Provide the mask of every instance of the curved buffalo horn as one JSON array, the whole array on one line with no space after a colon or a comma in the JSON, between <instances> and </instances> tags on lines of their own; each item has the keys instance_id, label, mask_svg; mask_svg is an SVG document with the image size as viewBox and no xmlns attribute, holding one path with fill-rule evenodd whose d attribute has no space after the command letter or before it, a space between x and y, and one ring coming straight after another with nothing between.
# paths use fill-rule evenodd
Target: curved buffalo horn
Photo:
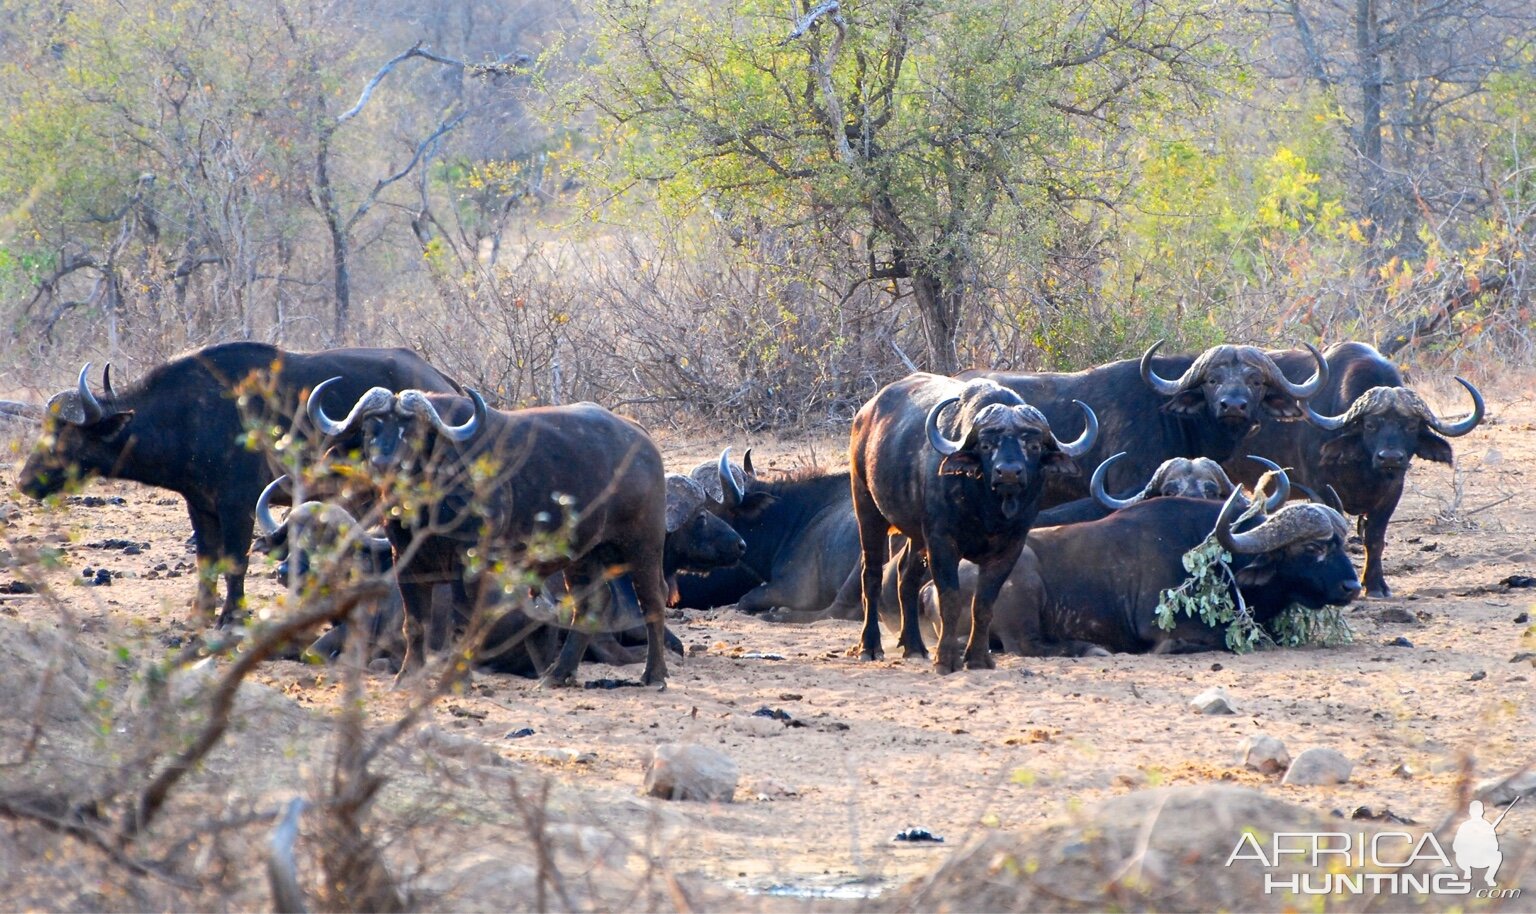
<instances>
[{"instance_id":1,"label":"curved buffalo horn","mask_svg":"<svg viewBox=\"0 0 1536 914\"><path fill-rule=\"evenodd\" d=\"M345 433L353 418L351 414L343 422L337 422L326 415L321 404L321 394L325 388L334 383L341 381L342 377L336 376L328 379L318 384L311 390L306 406L307 413L311 421L321 433L329 437L334 437Z\"/></svg>"},{"instance_id":2,"label":"curved buffalo horn","mask_svg":"<svg viewBox=\"0 0 1536 914\"><path fill-rule=\"evenodd\" d=\"M718 461L718 469L722 490L722 499L726 508L733 510L741 504L745 497L745 493L742 488L737 482L729 463L730 447L726 446L722 451Z\"/></svg>"},{"instance_id":3,"label":"curved buffalo horn","mask_svg":"<svg viewBox=\"0 0 1536 914\"><path fill-rule=\"evenodd\" d=\"M1473 412L1461 420L1454 422L1447 422L1432 414L1428 418L1428 423L1436 432L1448 437L1458 437L1466 434L1473 430L1484 415L1485 405L1482 397L1474 385L1459 376L1454 379L1467 390L1473 401Z\"/></svg>"},{"instance_id":4,"label":"curved buffalo horn","mask_svg":"<svg viewBox=\"0 0 1536 914\"><path fill-rule=\"evenodd\" d=\"M742 467L745 474L752 476L756 475L752 460L752 448L748 447L744 453Z\"/></svg>"},{"instance_id":5,"label":"curved buffalo horn","mask_svg":"<svg viewBox=\"0 0 1536 914\"><path fill-rule=\"evenodd\" d=\"M288 482L289 478L286 474L278 477L266 486L261 493L256 504L255 513L255 519L263 535L270 539L282 528L283 524L277 521L272 515L270 502L274 493Z\"/></svg>"},{"instance_id":6,"label":"curved buffalo horn","mask_svg":"<svg viewBox=\"0 0 1536 914\"><path fill-rule=\"evenodd\" d=\"M1292 484L1286 471L1279 465L1263 457L1255 455L1248 455L1248 459L1255 461L1275 473L1276 490L1267 499L1265 507L1266 512L1273 512L1282 507L1289 497Z\"/></svg>"},{"instance_id":7,"label":"curved buffalo horn","mask_svg":"<svg viewBox=\"0 0 1536 914\"><path fill-rule=\"evenodd\" d=\"M1344 504L1337 490L1330 484L1325 484L1324 489L1327 497L1324 502L1327 506L1333 509L1341 515L1345 514Z\"/></svg>"},{"instance_id":8,"label":"curved buffalo horn","mask_svg":"<svg viewBox=\"0 0 1536 914\"><path fill-rule=\"evenodd\" d=\"M1190 380L1188 371L1176 381L1171 381L1158 375L1152 367L1152 360L1156 352L1166 340L1159 339L1143 355L1140 362L1140 371L1143 381L1156 392L1161 395L1170 397L1178 395L1184 389L1186 381Z\"/></svg>"},{"instance_id":9,"label":"curved buffalo horn","mask_svg":"<svg viewBox=\"0 0 1536 914\"><path fill-rule=\"evenodd\" d=\"M1230 529L1241 507L1234 509L1234 500L1239 496L1235 493L1223 508L1216 530L1218 540L1223 547L1233 554L1252 554L1272 551L1332 529L1342 531L1343 522L1328 507L1312 504L1291 506L1268 518L1256 528L1243 533L1235 533Z\"/></svg>"},{"instance_id":10,"label":"curved buffalo horn","mask_svg":"<svg viewBox=\"0 0 1536 914\"><path fill-rule=\"evenodd\" d=\"M1112 510L1120 510L1142 501L1142 493L1127 499L1122 500L1108 494L1104 487L1108 468L1115 461L1125 456L1127 452L1122 451L1109 457L1096 468L1090 480L1090 490L1093 496L1099 503Z\"/></svg>"},{"instance_id":11,"label":"curved buffalo horn","mask_svg":"<svg viewBox=\"0 0 1536 914\"><path fill-rule=\"evenodd\" d=\"M88 378L91 363L87 362L81 370L78 377L78 392L82 410L83 420L82 424L87 425L98 422L104 417L104 410L100 402L90 390Z\"/></svg>"},{"instance_id":12,"label":"curved buffalo horn","mask_svg":"<svg viewBox=\"0 0 1536 914\"><path fill-rule=\"evenodd\" d=\"M950 405L959 401L961 397L953 396L942 400L930 409L925 420L929 443L940 455L949 456L960 451L964 445L963 440L957 441L949 439L938 426L938 419L941 412Z\"/></svg>"},{"instance_id":13,"label":"curved buffalo horn","mask_svg":"<svg viewBox=\"0 0 1536 914\"><path fill-rule=\"evenodd\" d=\"M1317 413L1309 403L1304 403L1303 407L1307 420L1316 427L1329 431L1337 431L1347 423L1347 412L1336 416L1327 416Z\"/></svg>"},{"instance_id":14,"label":"curved buffalo horn","mask_svg":"<svg viewBox=\"0 0 1536 914\"><path fill-rule=\"evenodd\" d=\"M1079 400L1072 401L1084 412L1085 428L1076 440L1068 443L1057 442L1059 451L1067 456L1075 458L1085 455L1094 445L1099 431L1099 424L1096 414L1087 404Z\"/></svg>"},{"instance_id":15,"label":"curved buffalo horn","mask_svg":"<svg viewBox=\"0 0 1536 914\"><path fill-rule=\"evenodd\" d=\"M457 443L467 442L477 433L489 411L481 394L473 388L466 388L465 393L473 402L473 414L470 419L458 426L448 425L422 391L414 390L403 391L399 395L399 401L403 411L425 417L441 435Z\"/></svg>"},{"instance_id":16,"label":"curved buffalo horn","mask_svg":"<svg viewBox=\"0 0 1536 914\"><path fill-rule=\"evenodd\" d=\"M1290 381L1271 359L1270 365L1275 383L1284 388L1289 395L1299 400L1305 401L1317 395L1328 381L1330 370L1325 358L1317 348L1308 342L1302 345L1310 352L1318 366L1312 377L1306 381L1299 384Z\"/></svg>"},{"instance_id":17,"label":"curved buffalo horn","mask_svg":"<svg viewBox=\"0 0 1536 914\"><path fill-rule=\"evenodd\" d=\"M1255 548L1251 533L1238 535L1232 532L1231 527L1241 513L1246 509L1245 500L1241 491L1235 488L1233 492L1227 499L1217 520L1215 532L1220 545L1231 554L1238 554L1260 552L1263 548Z\"/></svg>"}]
</instances>

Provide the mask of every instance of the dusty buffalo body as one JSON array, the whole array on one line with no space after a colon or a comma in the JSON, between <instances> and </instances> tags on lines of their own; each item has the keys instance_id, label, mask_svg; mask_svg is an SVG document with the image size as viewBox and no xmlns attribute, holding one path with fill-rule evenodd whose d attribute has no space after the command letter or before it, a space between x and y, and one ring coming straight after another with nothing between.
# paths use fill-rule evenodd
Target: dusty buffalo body
<instances>
[{"instance_id":1,"label":"dusty buffalo body","mask_svg":"<svg viewBox=\"0 0 1536 914\"><path fill-rule=\"evenodd\" d=\"M344 377L324 394L326 407L343 410L369 387L454 392L458 385L410 351L399 349L340 349L314 353L292 353L259 343L228 343L209 347L163 364L121 391L113 390L108 369L100 396L90 390L87 369L81 372L76 389L55 395L48 405L42 437L21 471L20 489L37 499L58 492L73 479L100 476L129 480L174 491L187 501L199 567L198 611L211 614L216 601L214 578L222 570L228 587L220 624L228 622L243 604L244 582L256 500L273 475L265 456L238 443L250 422L287 429L306 392L330 377ZM274 409L258 396L249 397L243 408L235 391L251 377L271 377L275 393Z\"/></svg>"},{"instance_id":2,"label":"dusty buffalo body","mask_svg":"<svg viewBox=\"0 0 1536 914\"><path fill-rule=\"evenodd\" d=\"M1323 493L1329 485L1338 493L1344 510L1359 517L1359 530L1367 550L1363 579L1368 594L1379 597L1391 595L1381 566L1387 526L1401 498L1407 471L1414 456L1448 465L1453 459L1452 446L1443 438L1464 435L1475 427L1484 413L1483 399L1472 385L1458 378L1471 397L1472 412L1454 422L1439 418L1417 394L1403 386L1402 373L1371 346L1350 341L1330 347L1325 355L1330 367L1328 386L1308 403L1306 423L1263 423L1243 446L1286 466L1298 483ZM1304 352L1271 352L1282 367L1301 364ZM1255 475L1252 468L1229 462L1227 469L1237 479L1248 482Z\"/></svg>"},{"instance_id":3,"label":"dusty buffalo body","mask_svg":"<svg viewBox=\"0 0 1536 914\"><path fill-rule=\"evenodd\" d=\"M1134 505L1096 522L1032 529L1026 546L995 603L993 640L1005 651L1032 656L1096 654L1108 651L1176 653L1226 649L1225 632L1181 614L1170 631L1157 625L1156 609L1163 591L1181 585L1188 577L1181 557L1215 531L1232 558L1230 567L1255 621L1266 625L1294 603L1311 609L1348 604L1361 588L1346 551L1344 518L1326 505L1291 503L1243 532L1231 527L1248 503L1236 491L1225 504L1205 500L1161 498ZM974 587L977 570L967 567L962 580L966 589Z\"/></svg>"},{"instance_id":4,"label":"dusty buffalo body","mask_svg":"<svg viewBox=\"0 0 1536 914\"><path fill-rule=\"evenodd\" d=\"M900 570L901 643L907 656L926 656L918 621L919 556L927 563L939 592L941 623L936 669L947 674L962 667L992 668L988 637L992 603L1023 547L1023 539L1035 517L1047 474L1077 473L1075 457L1091 448L1096 430L1092 410L1081 405L1088 426L1074 443L1058 443L1046 418L1011 391L987 380L962 381L921 372L887 386L859 411L853 422L850 450L852 500L859 525L864 618L860 652L866 660L882 657L878 612L889 533L893 528L910 538L909 564ZM977 563L981 577L971 604L971 640L962 650L958 625L961 613L957 570L962 559Z\"/></svg>"},{"instance_id":5,"label":"dusty buffalo body","mask_svg":"<svg viewBox=\"0 0 1536 914\"><path fill-rule=\"evenodd\" d=\"M848 473L813 474L766 481L749 474L729 475L721 471L712 480L717 488L715 509L741 536L747 547L737 567L717 569L706 576L678 579L683 606L735 604L742 612L757 613L778 608L797 614L818 614L829 607L855 572L859 554L858 527L853 514Z\"/></svg>"},{"instance_id":6,"label":"dusty buffalo body","mask_svg":"<svg viewBox=\"0 0 1536 914\"><path fill-rule=\"evenodd\" d=\"M362 432L362 452L381 496L391 507L387 531L395 548L397 577L404 603L406 644L402 675L419 666L425 653L424 626L430 618L431 590L436 583L462 583L476 605L492 605L517 589L470 566L470 551L481 568L502 561L544 576L563 570L577 606L576 626L602 626L592 595L618 573L629 573L647 627L646 683L664 684L666 485L659 450L640 426L591 403L505 412L489 410L476 392L469 398L375 389L366 392L339 421L318 408L309 410L316 427L335 438ZM587 646L589 632L576 629L546 676L551 683L568 683ZM396 493L425 485L430 494L424 499L403 498Z\"/></svg>"},{"instance_id":7,"label":"dusty buffalo body","mask_svg":"<svg viewBox=\"0 0 1536 914\"><path fill-rule=\"evenodd\" d=\"M1094 446L1080 461L1084 474L1050 478L1040 504L1045 509L1088 496L1088 474L1116 452L1128 452L1104 482L1110 491L1121 492L1148 479L1163 461L1175 457L1227 460L1237 453L1240 444L1260 419L1292 419L1302 417L1301 403L1321 389L1328 376L1321 355L1312 361L1313 377L1296 383L1264 351L1252 346L1219 345L1197 356L1157 357L1155 344L1138 360L1122 360L1074 373L967 373L999 382L1042 412L1060 437L1078 435L1084 426L1074 401L1088 403L1097 413L1101 429ZM1304 377L1305 367L1294 371Z\"/></svg>"}]
</instances>

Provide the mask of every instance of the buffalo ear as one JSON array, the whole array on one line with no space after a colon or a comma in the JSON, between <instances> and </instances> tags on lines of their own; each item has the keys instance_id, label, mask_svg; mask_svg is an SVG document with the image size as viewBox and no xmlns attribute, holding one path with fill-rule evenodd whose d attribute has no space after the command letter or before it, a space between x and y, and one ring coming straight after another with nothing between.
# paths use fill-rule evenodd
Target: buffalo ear
<instances>
[{"instance_id":1,"label":"buffalo ear","mask_svg":"<svg viewBox=\"0 0 1536 914\"><path fill-rule=\"evenodd\" d=\"M1276 419L1292 419L1301 418L1304 414L1296 399L1289 394L1271 387L1266 387L1266 393L1262 401L1263 406L1270 416Z\"/></svg>"},{"instance_id":2,"label":"buffalo ear","mask_svg":"<svg viewBox=\"0 0 1536 914\"><path fill-rule=\"evenodd\" d=\"M1042 467L1045 473L1067 477L1075 477L1081 475L1081 468L1075 459L1059 451L1048 451L1042 459Z\"/></svg>"},{"instance_id":3,"label":"buffalo ear","mask_svg":"<svg viewBox=\"0 0 1536 914\"><path fill-rule=\"evenodd\" d=\"M104 418L90 427L91 433L105 440L111 440L121 435L134 415L134 411L128 410Z\"/></svg>"},{"instance_id":4,"label":"buffalo ear","mask_svg":"<svg viewBox=\"0 0 1536 914\"><path fill-rule=\"evenodd\" d=\"M1276 575L1278 568L1278 563L1272 555L1266 553L1256 556L1254 561L1237 571L1235 575L1239 587L1261 587L1269 583Z\"/></svg>"},{"instance_id":5,"label":"buffalo ear","mask_svg":"<svg viewBox=\"0 0 1536 914\"><path fill-rule=\"evenodd\" d=\"M1347 434L1327 441L1319 448L1319 463L1325 465L1353 463L1362 461L1366 458L1360 436L1356 434Z\"/></svg>"},{"instance_id":6,"label":"buffalo ear","mask_svg":"<svg viewBox=\"0 0 1536 914\"><path fill-rule=\"evenodd\" d=\"M1173 397L1161 407L1162 411L1174 416L1198 417L1207 407L1204 394L1201 389L1197 388L1183 391Z\"/></svg>"},{"instance_id":7,"label":"buffalo ear","mask_svg":"<svg viewBox=\"0 0 1536 914\"><path fill-rule=\"evenodd\" d=\"M973 452L969 450L962 450L942 458L938 468L938 476L962 476L975 479L982 479L982 468L980 458Z\"/></svg>"},{"instance_id":8,"label":"buffalo ear","mask_svg":"<svg viewBox=\"0 0 1536 914\"><path fill-rule=\"evenodd\" d=\"M734 513L734 518L745 521L755 521L770 507L779 500L774 496L765 492L754 492L745 496Z\"/></svg>"},{"instance_id":9,"label":"buffalo ear","mask_svg":"<svg viewBox=\"0 0 1536 914\"><path fill-rule=\"evenodd\" d=\"M1439 436L1426 430L1420 430L1414 455L1427 460L1448 464L1453 464L1453 452L1451 444Z\"/></svg>"}]
</instances>

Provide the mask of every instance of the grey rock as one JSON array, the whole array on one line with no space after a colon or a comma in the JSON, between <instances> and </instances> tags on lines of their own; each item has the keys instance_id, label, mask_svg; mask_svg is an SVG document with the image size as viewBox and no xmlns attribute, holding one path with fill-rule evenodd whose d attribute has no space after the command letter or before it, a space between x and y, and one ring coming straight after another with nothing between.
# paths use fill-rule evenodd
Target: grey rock
<instances>
[{"instance_id":1,"label":"grey rock","mask_svg":"<svg viewBox=\"0 0 1536 914\"><path fill-rule=\"evenodd\" d=\"M1293 759L1282 741L1265 733L1257 733L1245 739L1239 748L1241 763L1247 768L1271 775L1283 773L1290 765Z\"/></svg>"},{"instance_id":2,"label":"grey rock","mask_svg":"<svg viewBox=\"0 0 1536 914\"><path fill-rule=\"evenodd\" d=\"M1206 714L1224 714L1228 715L1236 713L1235 705L1222 687L1216 686L1202 692L1190 701L1190 705L1197 713Z\"/></svg>"},{"instance_id":3,"label":"grey rock","mask_svg":"<svg viewBox=\"0 0 1536 914\"><path fill-rule=\"evenodd\" d=\"M1514 802L1519 797L1531 798L1536 796L1536 771L1527 771L1514 777L1496 778L1479 783L1474 790L1474 797L1492 805L1501 806Z\"/></svg>"},{"instance_id":4,"label":"grey rock","mask_svg":"<svg viewBox=\"0 0 1536 914\"><path fill-rule=\"evenodd\" d=\"M647 767L643 791L647 795L673 800L732 802L739 779L739 769L735 761L723 753L699 745L674 743L657 745Z\"/></svg>"},{"instance_id":5,"label":"grey rock","mask_svg":"<svg viewBox=\"0 0 1536 914\"><path fill-rule=\"evenodd\" d=\"M1340 784L1348 781L1354 764L1336 750L1319 747L1314 747L1301 752L1290 765L1281 783L1289 785L1314 786Z\"/></svg>"}]
</instances>

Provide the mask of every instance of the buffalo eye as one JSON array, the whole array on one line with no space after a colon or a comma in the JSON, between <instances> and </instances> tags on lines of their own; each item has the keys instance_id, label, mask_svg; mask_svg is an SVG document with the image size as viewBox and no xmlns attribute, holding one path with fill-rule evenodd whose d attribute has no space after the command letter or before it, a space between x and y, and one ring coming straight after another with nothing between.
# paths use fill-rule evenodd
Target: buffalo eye
<instances>
[{"instance_id":1,"label":"buffalo eye","mask_svg":"<svg viewBox=\"0 0 1536 914\"><path fill-rule=\"evenodd\" d=\"M1376 431L1380 426L1380 420L1375 417L1367 417L1364 422L1364 426L1367 431Z\"/></svg>"}]
</instances>

